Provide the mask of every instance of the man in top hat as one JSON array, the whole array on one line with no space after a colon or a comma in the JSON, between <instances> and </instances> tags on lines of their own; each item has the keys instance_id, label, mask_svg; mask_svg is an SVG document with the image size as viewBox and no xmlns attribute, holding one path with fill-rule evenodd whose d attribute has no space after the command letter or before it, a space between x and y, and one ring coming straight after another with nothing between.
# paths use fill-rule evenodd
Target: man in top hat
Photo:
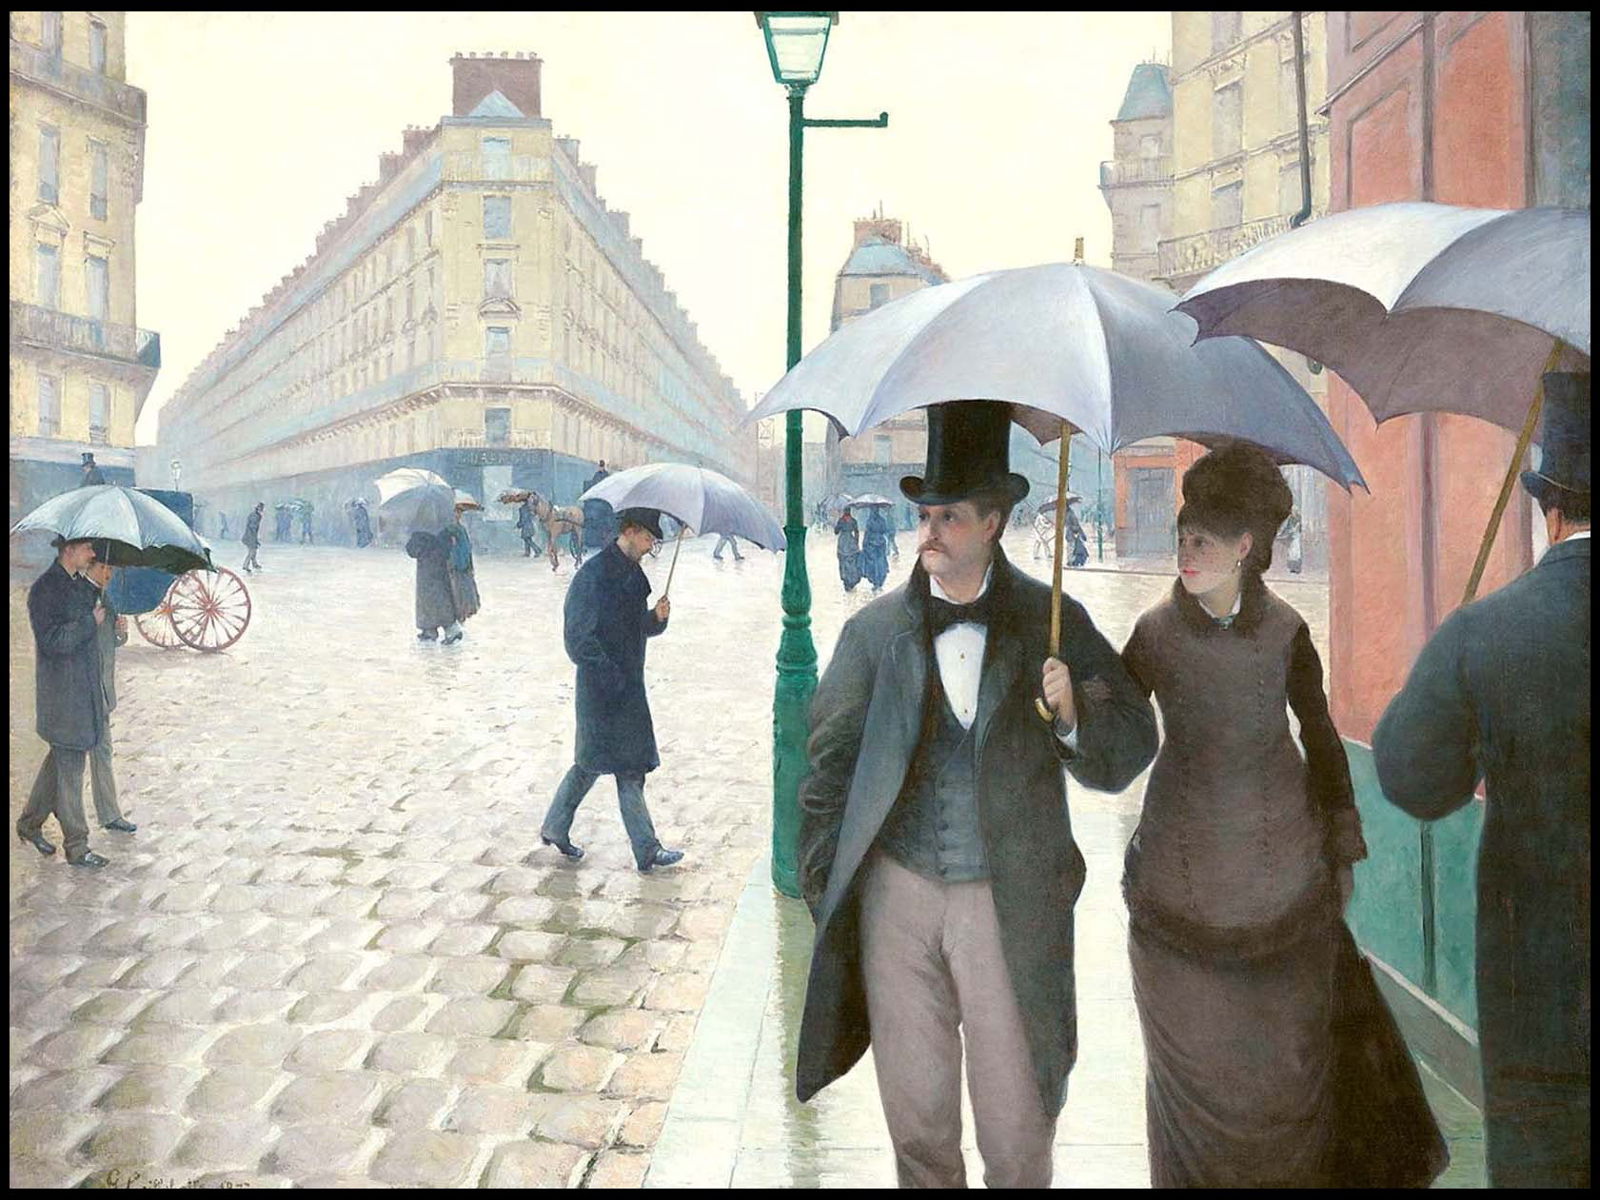
<instances>
[{"instance_id":1,"label":"man in top hat","mask_svg":"<svg viewBox=\"0 0 1600 1200\"><path fill-rule=\"evenodd\" d=\"M646 640L666 631L671 602L664 596L652 607L647 604L651 584L638 563L663 538L658 510L631 507L618 512L619 535L575 573L564 604L564 638L567 654L577 666L575 763L563 779L541 825L541 840L572 860L582 859L583 850L570 842L570 831L577 809L600 774L615 776L623 821L639 871L675 864L684 852L660 846L643 794L645 775L660 766L644 682Z\"/></svg>"},{"instance_id":2,"label":"man in top hat","mask_svg":"<svg viewBox=\"0 0 1600 1200\"><path fill-rule=\"evenodd\" d=\"M264 502L258 501L248 516L244 533L240 541L248 548L242 567L246 573L261 569L257 556L260 543L260 528L264 511Z\"/></svg>"},{"instance_id":3,"label":"man in top hat","mask_svg":"<svg viewBox=\"0 0 1600 1200\"><path fill-rule=\"evenodd\" d=\"M95 461L95 455L91 452L82 452L81 456L83 477L80 486L104 485L106 481Z\"/></svg>"},{"instance_id":4,"label":"man in top hat","mask_svg":"<svg viewBox=\"0 0 1600 1200\"><path fill-rule=\"evenodd\" d=\"M1087 787L1119 791L1152 760L1158 745L1153 711L1080 604L1063 597L1060 658L1048 656L1051 590L1010 565L998 543L1011 509L1029 490L1026 479L1008 471L1009 406L989 401L958 401L929 407L927 476L902 478L901 490L918 508L919 556L908 582L866 606L846 623L811 706L810 773L801 786L800 882L817 927L798 1051L797 1094L803 1102L849 1069L870 1044L902 1186L965 1187L960 1121L962 1040L987 1186L1048 1187L1052 1137L1076 1051L1072 911L1086 872L1070 826L1062 766ZM1055 719L1042 720L1034 702L1042 695Z\"/></svg>"},{"instance_id":5,"label":"man in top hat","mask_svg":"<svg viewBox=\"0 0 1600 1200\"><path fill-rule=\"evenodd\" d=\"M1551 545L1530 572L1449 616L1422 650L1402 691L1389 704L1372 743L1381 787L1388 799L1415 817L1432 821L1467 805L1481 781L1487 794L1478 866L1476 973L1490 1187L1530 1188L1589 1186L1590 928L1590 375L1552 372L1546 375L1541 468L1523 473L1522 484L1541 506Z\"/></svg>"}]
</instances>

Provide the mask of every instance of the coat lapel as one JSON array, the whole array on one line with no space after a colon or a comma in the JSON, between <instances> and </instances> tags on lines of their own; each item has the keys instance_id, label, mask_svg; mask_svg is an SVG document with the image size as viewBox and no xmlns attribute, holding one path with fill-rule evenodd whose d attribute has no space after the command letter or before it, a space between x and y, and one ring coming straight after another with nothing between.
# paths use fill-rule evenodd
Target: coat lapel
<instances>
[{"instance_id":1,"label":"coat lapel","mask_svg":"<svg viewBox=\"0 0 1600 1200\"><path fill-rule=\"evenodd\" d=\"M995 589L995 615L987 631L984 661L974 726L977 752L981 754L996 714L1017 681L1023 668L1025 656L1021 637L1011 621L1010 599L1013 592L1010 575L1013 569L1002 553L997 550L991 586Z\"/></svg>"}]
</instances>

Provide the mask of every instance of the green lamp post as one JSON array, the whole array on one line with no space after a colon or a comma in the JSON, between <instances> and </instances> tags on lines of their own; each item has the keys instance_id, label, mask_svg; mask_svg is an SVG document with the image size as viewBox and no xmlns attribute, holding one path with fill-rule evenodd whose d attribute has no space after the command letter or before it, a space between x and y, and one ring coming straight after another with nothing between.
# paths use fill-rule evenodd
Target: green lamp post
<instances>
[{"instance_id":1,"label":"green lamp post","mask_svg":"<svg viewBox=\"0 0 1600 1200\"><path fill-rule=\"evenodd\" d=\"M810 701L817 683L817 655L810 631L811 598L805 558L806 523L803 508L803 415L797 411L786 416L786 557L782 599L784 626L776 661L777 677L774 701L772 880L783 895L800 897L797 852L800 813L798 791L807 769L806 747ZM802 290L801 265L803 132L806 127L886 127L887 112L872 120L808 120L803 113L805 91L818 80L831 27L838 22L838 12L756 12L776 81L787 88L789 104L788 327L787 367L792 368L802 356Z\"/></svg>"}]
</instances>

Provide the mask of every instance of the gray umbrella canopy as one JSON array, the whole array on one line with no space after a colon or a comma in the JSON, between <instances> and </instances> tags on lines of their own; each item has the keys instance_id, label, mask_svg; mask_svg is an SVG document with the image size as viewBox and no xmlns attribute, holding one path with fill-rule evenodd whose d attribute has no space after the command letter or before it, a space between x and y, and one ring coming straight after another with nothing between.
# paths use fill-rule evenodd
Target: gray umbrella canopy
<instances>
[{"instance_id":1,"label":"gray umbrella canopy","mask_svg":"<svg viewBox=\"0 0 1600 1200\"><path fill-rule=\"evenodd\" d=\"M1525 422L1531 391L1558 340L1587 355L1590 348L1590 216L1587 210L1541 208L1507 211L1408 201L1337 213L1271 238L1208 274L1186 294L1178 307L1197 321L1202 338L1241 334L1299 351L1333 368L1358 392L1377 420L1420 411L1447 411L1476 416L1515 431Z\"/></svg>"},{"instance_id":2,"label":"gray umbrella canopy","mask_svg":"<svg viewBox=\"0 0 1600 1200\"><path fill-rule=\"evenodd\" d=\"M380 497L380 517L385 522L407 530L437 533L454 523L455 489L436 473L418 468L399 468L379 478L375 484Z\"/></svg>"},{"instance_id":3,"label":"gray umbrella canopy","mask_svg":"<svg viewBox=\"0 0 1600 1200\"><path fill-rule=\"evenodd\" d=\"M52 532L67 540L104 538L121 545L108 557L117 565L148 565L176 571L210 566L209 547L178 515L158 501L133 488L117 485L91 485L68 491L45 502L13 526L11 534L32 530Z\"/></svg>"},{"instance_id":4,"label":"gray umbrella canopy","mask_svg":"<svg viewBox=\"0 0 1600 1200\"><path fill-rule=\"evenodd\" d=\"M1050 264L997 272L923 289L862 316L836 332L795 366L748 416L752 421L801 407L823 412L848 436L911 409L957 399L989 398L1012 403L1013 418L1043 443L1058 438L1064 420L1109 454L1146 437L1175 435L1210 444L1233 437L1257 443L1282 463L1304 463L1347 488L1365 480L1316 403L1268 353L1248 338L1228 338L1196 344L1193 319L1171 310L1177 298L1165 289L1083 264Z\"/></svg>"},{"instance_id":5,"label":"gray umbrella canopy","mask_svg":"<svg viewBox=\"0 0 1600 1200\"><path fill-rule=\"evenodd\" d=\"M676 463L654 463L615 472L583 493L579 500L603 500L619 511L631 507L657 508L699 533L734 534L770 551L787 546L781 526L763 505L733 481L712 469Z\"/></svg>"},{"instance_id":6,"label":"gray umbrella canopy","mask_svg":"<svg viewBox=\"0 0 1600 1200\"><path fill-rule=\"evenodd\" d=\"M849 507L892 507L896 501L875 493L866 493L848 501Z\"/></svg>"}]
</instances>

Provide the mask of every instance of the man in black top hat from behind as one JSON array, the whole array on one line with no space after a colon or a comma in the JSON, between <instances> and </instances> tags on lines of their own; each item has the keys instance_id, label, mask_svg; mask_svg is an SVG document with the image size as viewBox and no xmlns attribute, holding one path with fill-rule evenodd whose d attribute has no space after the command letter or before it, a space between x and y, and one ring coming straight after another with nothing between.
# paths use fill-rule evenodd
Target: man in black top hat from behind
<instances>
[{"instance_id":1,"label":"man in black top hat from behind","mask_svg":"<svg viewBox=\"0 0 1600 1200\"><path fill-rule=\"evenodd\" d=\"M666 631L671 602L665 597L649 607L650 582L638 562L663 538L658 510L628 507L617 514L619 535L580 567L570 584L564 606L564 648L577 667L575 762L562 781L541 825L541 840L572 860L581 859L583 850L570 842L570 829L578 808L600 774L615 776L622 817L639 871L648 871L680 861L684 851L661 847L643 796L645 775L660 765L644 681L646 640Z\"/></svg>"},{"instance_id":2,"label":"man in black top hat from behind","mask_svg":"<svg viewBox=\"0 0 1600 1200\"><path fill-rule=\"evenodd\" d=\"M810 774L801 785L800 883L817 925L797 1061L797 1095L802 1102L846 1072L870 1045L902 1186L964 1187L960 1100L963 1039L978 1143L989 1187L1048 1187L1052 1171L1052 1137L1076 1051L1072 910L1085 878L1085 862L1072 837L1062 766L1087 787L1120 791L1155 757L1157 737L1153 710L1080 604L1063 597L1060 658L1049 655L1051 589L1011 566L998 542L1012 508L1028 491L1027 480L1008 470L1010 406L992 401L958 401L929 407L927 475L902 478L901 490L918 508L919 559L908 582L869 604L846 623L811 705ZM1034 702L1042 693L1055 721L1041 721Z\"/></svg>"},{"instance_id":3,"label":"man in black top hat from behind","mask_svg":"<svg viewBox=\"0 0 1600 1200\"><path fill-rule=\"evenodd\" d=\"M96 463L94 454L90 452L81 452L83 477L80 486L88 486L103 485L107 482Z\"/></svg>"},{"instance_id":4,"label":"man in black top hat from behind","mask_svg":"<svg viewBox=\"0 0 1600 1200\"><path fill-rule=\"evenodd\" d=\"M1373 749L1383 795L1407 812L1426 821L1440 818L1471 803L1480 781L1487 785L1478 867L1476 970L1489 1187L1587 1188L1590 1169L1590 725L1590 375L1555 371L1545 375L1541 467L1520 477L1544 514L1550 545L1533 569L1497 591L1452 613L1424 646L1403 689L1389 705L1374 734Z\"/></svg>"}]
</instances>

